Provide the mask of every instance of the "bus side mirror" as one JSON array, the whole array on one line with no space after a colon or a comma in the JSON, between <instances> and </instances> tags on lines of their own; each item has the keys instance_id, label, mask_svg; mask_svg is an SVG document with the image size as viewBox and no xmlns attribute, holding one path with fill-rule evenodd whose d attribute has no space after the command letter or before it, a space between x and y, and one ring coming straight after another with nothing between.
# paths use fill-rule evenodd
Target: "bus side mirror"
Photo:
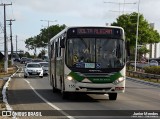
<instances>
[{"instance_id":1,"label":"bus side mirror","mask_svg":"<svg viewBox=\"0 0 160 119\"><path fill-rule=\"evenodd\" d=\"M64 45L65 41L65 38L62 38L60 41L60 46L61 48L65 48L65 43Z\"/></svg>"}]
</instances>

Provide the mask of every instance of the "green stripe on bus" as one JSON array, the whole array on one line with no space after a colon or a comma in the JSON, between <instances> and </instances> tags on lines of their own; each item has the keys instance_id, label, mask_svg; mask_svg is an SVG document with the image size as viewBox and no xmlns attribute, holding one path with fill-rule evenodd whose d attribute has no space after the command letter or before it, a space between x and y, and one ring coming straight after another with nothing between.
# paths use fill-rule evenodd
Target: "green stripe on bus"
<instances>
[{"instance_id":1,"label":"green stripe on bus","mask_svg":"<svg viewBox=\"0 0 160 119\"><path fill-rule=\"evenodd\" d=\"M113 82L120 77L122 77L122 74L120 72L114 73L115 74L108 76L110 77L97 77L99 76L95 77L97 76L93 77L87 77L81 76L77 73L73 72L70 72L68 76L70 76L75 80L79 81L80 82L84 80L86 78L92 82L93 83L112 83Z\"/></svg>"},{"instance_id":2,"label":"green stripe on bus","mask_svg":"<svg viewBox=\"0 0 160 119\"><path fill-rule=\"evenodd\" d=\"M113 82L120 77L122 77L121 73L118 72L114 74L109 77L89 77L88 79L94 83L112 83Z\"/></svg>"}]
</instances>

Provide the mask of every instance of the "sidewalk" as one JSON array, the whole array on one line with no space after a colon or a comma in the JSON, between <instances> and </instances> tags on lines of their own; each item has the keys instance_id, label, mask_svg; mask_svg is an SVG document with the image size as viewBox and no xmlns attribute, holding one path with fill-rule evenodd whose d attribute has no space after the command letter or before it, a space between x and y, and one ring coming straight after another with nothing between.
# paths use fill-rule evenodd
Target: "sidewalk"
<instances>
[{"instance_id":1,"label":"sidewalk","mask_svg":"<svg viewBox=\"0 0 160 119\"><path fill-rule=\"evenodd\" d=\"M3 97L2 93L3 87L5 83L7 80L6 80L2 78L0 78L0 110L5 110L5 104L3 102Z\"/></svg>"},{"instance_id":2,"label":"sidewalk","mask_svg":"<svg viewBox=\"0 0 160 119\"><path fill-rule=\"evenodd\" d=\"M6 83L7 82L9 78L7 74L7 76L3 78L0 78L0 119L2 118L3 119L13 119L10 117L4 117L3 114L6 114L2 112L7 110L6 106L6 102L5 104L3 97L4 99L4 93L3 88Z\"/></svg>"},{"instance_id":3,"label":"sidewalk","mask_svg":"<svg viewBox=\"0 0 160 119\"><path fill-rule=\"evenodd\" d=\"M5 110L5 105L3 101L3 97L2 93L3 87L6 82L12 74L16 71L16 67L12 68L8 68L8 73L0 72L0 110Z\"/></svg>"}]
</instances>

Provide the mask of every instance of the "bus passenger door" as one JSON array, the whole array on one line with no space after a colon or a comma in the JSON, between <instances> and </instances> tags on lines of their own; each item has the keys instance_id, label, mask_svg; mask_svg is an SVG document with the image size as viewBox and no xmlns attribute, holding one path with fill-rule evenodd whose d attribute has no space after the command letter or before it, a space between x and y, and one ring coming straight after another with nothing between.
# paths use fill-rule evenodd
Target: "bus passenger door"
<instances>
[{"instance_id":1,"label":"bus passenger door","mask_svg":"<svg viewBox=\"0 0 160 119\"><path fill-rule=\"evenodd\" d=\"M50 82L53 87L56 87L56 53L55 42L53 42L51 46L50 55L50 72L49 70L50 74Z\"/></svg>"},{"instance_id":2,"label":"bus passenger door","mask_svg":"<svg viewBox=\"0 0 160 119\"><path fill-rule=\"evenodd\" d=\"M61 89L62 79L63 70L63 66L62 59L63 59L61 55L61 49L59 43L58 41L56 44L56 62L55 67L56 65L55 70L56 74L55 72L56 82L56 88Z\"/></svg>"}]
</instances>

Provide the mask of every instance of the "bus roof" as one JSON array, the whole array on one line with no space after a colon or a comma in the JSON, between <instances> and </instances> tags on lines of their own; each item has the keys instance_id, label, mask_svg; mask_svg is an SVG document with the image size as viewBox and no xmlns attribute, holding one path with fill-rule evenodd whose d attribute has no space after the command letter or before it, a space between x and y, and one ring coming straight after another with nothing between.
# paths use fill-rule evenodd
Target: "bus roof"
<instances>
[{"instance_id":1,"label":"bus roof","mask_svg":"<svg viewBox=\"0 0 160 119\"><path fill-rule=\"evenodd\" d=\"M61 37L66 37L64 36L68 29L73 28L86 28L84 27L88 28L86 27L93 28L97 28L95 27L99 28L97 27L102 28L116 28L120 29L124 32L123 28L119 26L69 26L67 27L57 34L52 38L51 37L50 42L53 42L53 40L58 38Z\"/></svg>"}]
</instances>

